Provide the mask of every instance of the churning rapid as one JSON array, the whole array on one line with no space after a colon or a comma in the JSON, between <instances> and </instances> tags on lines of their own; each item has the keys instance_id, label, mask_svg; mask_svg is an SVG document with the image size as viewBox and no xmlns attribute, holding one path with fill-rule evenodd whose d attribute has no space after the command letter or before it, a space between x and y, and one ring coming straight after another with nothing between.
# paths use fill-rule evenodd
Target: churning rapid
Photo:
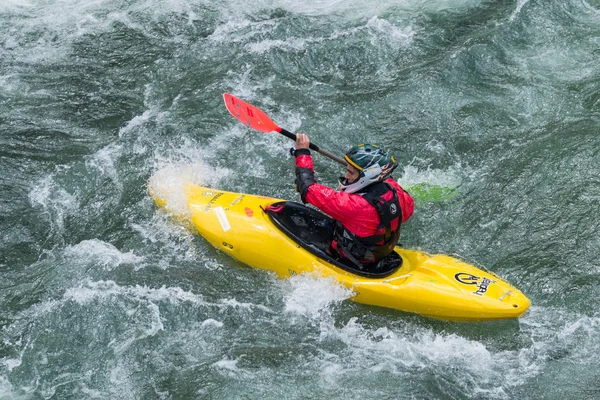
<instances>
[{"instance_id":1,"label":"churning rapid","mask_svg":"<svg viewBox=\"0 0 600 400\"><path fill-rule=\"evenodd\" d=\"M305 399L309 398L372 399L595 399L600 397L600 37L600 0L499 1L461 0L316 1L87 0L3 0L0 13L0 399ZM323 148L338 155L360 141L382 143L401 163L395 178L408 187L448 187L453 195L435 199L417 195L415 215L402 229L402 246L435 253L456 254L505 278L531 299L532 306L521 319L489 323L446 322L348 301L353 293L332 281L303 275L284 280L234 261L155 207L146 190L150 176L174 186L192 182L226 190L297 200L289 139L249 130L229 116L221 97L227 91L260 107L286 130L305 132ZM317 154L314 158L318 180L333 187L342 172L340 166Z\"/></svg>"}]
</instances>

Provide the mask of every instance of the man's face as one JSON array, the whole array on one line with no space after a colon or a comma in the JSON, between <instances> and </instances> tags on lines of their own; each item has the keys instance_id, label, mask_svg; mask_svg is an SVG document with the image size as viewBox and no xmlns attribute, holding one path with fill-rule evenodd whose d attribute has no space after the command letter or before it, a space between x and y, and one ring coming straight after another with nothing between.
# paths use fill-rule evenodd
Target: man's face
<instances>
[{"instance_id":1,"label":"man's face","mask_svg":"<svg viewBox=\"0 0 600 400\"><path fill-rule=\"evenodd\" d=\"M349 184L354 183L359 177L359 171L351 165L348 164L346 170L344 177Z\"/></svg>"}]
</instances>

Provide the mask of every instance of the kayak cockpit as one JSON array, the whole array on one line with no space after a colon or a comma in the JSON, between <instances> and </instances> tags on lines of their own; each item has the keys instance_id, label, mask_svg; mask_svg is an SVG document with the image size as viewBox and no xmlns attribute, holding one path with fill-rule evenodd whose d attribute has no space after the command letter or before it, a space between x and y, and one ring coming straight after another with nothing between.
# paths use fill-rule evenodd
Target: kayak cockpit
<instances>
[{"instance_id":1,"label":"kayak cockpit","mask_svg":"<svg viewBox=\"0 0 600 400\"><path fill-rule=\"evenodd\" d=\"M394 251L384 259L375 265L367 266L362 270L348 259L335 257L328 251L333 236L334 220L330 217L318 211L295 202L281 201L270 205L265 210L274 225L303 248L311 253L344 270L360 276L372 278L382 278L392 274L402 265L402 257Z\"/></svg>"}]
</instances>

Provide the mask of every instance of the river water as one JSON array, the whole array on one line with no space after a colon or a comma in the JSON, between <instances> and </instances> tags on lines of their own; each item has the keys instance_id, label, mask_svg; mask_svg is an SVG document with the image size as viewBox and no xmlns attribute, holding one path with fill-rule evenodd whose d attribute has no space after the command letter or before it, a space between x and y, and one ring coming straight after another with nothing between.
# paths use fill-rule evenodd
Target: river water
<instances>
[{"instance_id":1,"label":"river water","mask_svg":"<svg viewBox=\"0 0 600 400\"><path fill-rule=\"evenodd\" d=\"M600 397L600 0L405 0L343 1L57 0L2 0L0 12L0 399L19 399L595 399ZM149 178L160 169L183 181L196 181L224 189L294 199L292 161L287 152L292 142L279 135L250 131L229 116L221 99L228 91L264 109L281 127L308 133L315 143L338 155L359 141L381 142L398 158L400 183L441 185L455 189L455 197L439 201L417 198L415 216L403 227L402 245L461 256L506 278L532 300L531 308L520 320L488 323L451 323L354 303L349 292L328 281L302 276L283 281L230 259L155 208L145 189ZM316 154L315 167L322 183L335 185L340 166Z\"/></svg>"}]
</instances>

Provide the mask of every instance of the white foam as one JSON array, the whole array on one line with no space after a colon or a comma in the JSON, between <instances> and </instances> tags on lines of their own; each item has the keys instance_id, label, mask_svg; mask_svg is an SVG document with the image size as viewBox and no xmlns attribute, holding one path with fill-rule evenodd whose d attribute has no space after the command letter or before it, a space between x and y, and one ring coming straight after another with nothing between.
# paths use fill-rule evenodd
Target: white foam
<instances>
[{"instance_id":1,"label":"white foam","mask_svg":"<svg viewBox=\"0 0 600 400\"><path fill-rule=\"evenodd\" d=\"M115 159L122 151L122 146L118 145L110 145L104 147L91 156L87 157L85 164L88 168L92 168L98 170L102 174L107 176L122 189L122 185L119 178L118 172L115 165Z\"/></svg>"},{"instance_id":2,"label":"white foam","mask_svg":"<svg viewBox=\"0 0 600 400\"><path fill-rule=\"evenodd\" d=\"M9 74L0 76L0 92L8 96L14 96L20 92L28 92L28 86L19 81L17 76L14 74Z\"/></svg>"},{"instance_id":3,"label":"white foam","mask_svg":"<svg viewBox=\"0 0 600 400\"><path fill-rule=\"evenodd\" d=\"M65 247L65 255L68 257L73 257L79 259L92 260L101 264L105 269L110 270L124 264L139 264L145 259L138 256L131 252L124 253L119 250L112 244L96 239L82 241L76 245Z\"/></svg>"},{"instance_id":4,"label":"white foam","mask_svg":"<svg viewBox=\"0 0 600 400\"><path fill-rule=\"evenodd\" d=\"M392 9L398 12L404 12L408 15L412 16L417 11L429 10L433 11L440 10L444 10L450 7L455 8L467 8L479 5L481 0L438 0L434 1L428 0L375 0L371 1L357 0L307 0L303 1L287 0L258 0L253 3L252 8L244 8L243 11L252 11L264 9L280 9L295 13L311 16L330 15L343 15L350 19L363 18L381 14ZM222 4L231 12L235 12L236 9L241 9L235 0L229 0Z\"/></svg>"},{"instance_id":5,"label":"white foam","mask_svg":"<svg viewBox=\"0 0 600 400\"><path fill-rule=\"evenodd\" d=\"M151 107L150 109L146 110L140 115L134 116L126 125L119 129L119 137L123 137L133 132L137 129L143 126L149 121L156 117L160 114L157 107ZM145 92L148 92L148 86ZM146 97L148 97L148 93L146 93Z\"/></svg>"},{"instance_id":6,"label":"white foam","mask_svg":"<svg viewBox=\"0 0 600 400\"><path fill-rule=\"evenodd\" d=\"M212 327L221 328L225 325L223 323L214 319L210 318L202 322L201 327L203 328L208 327Z\"/></svg>"},{"instance_id":7,"label":"white foam","mask_svg":"<svg viewBox=\"0 0 600 400\"><path fill-rule=\"evenodd\" d=\"M11 12L23 12L28 8L32 7L31 1L25 0L3 0L0 4L0 11L8 13Z\"/></svg>"},{"instance_id":8,"label":"white foam","mask_svg":"<svg viewBox=\"0 0 600 400\"><path fill-rule=\"evenodd\" d=\"M41 207L50 217L51 232L54 234L61 234L64 230L64 221L69 216L77 215L79 211L79 206L80 202L76 195L69 192L55 183L53 175L48 175L40 180L29 193L29 200L32 205Z\"/></svg>"},{"instance_id":9,"label":"white foam","mask_svg":"<svg viewBox=\"0 0 600 400\"><path fill-rule=\"evenodd\" d=\"M488 374L494 365L494 361L491 353L482 343L473 340L469 340L455 334L446 335L429 333L422 338L421 343L413 348L413 351L421 351L423 355L435 364L460 365L469 369L473 373L480 375Z\"/></svg>"},{"instance_id":10,"label":"white foam","mask_svg":"<svg viewBox=\"0 0 600 400\"><path fill-rule=\"evenodd\" d=\"M510 21L514 21L518 15L525 4L528 3L529 0L517 0L517 4L515 9L509 18Z\"/></svg>"},{"instance_id":11,"label":"white foam","mask_svg":"<svg viewBox=\"0 0 600 400\"><path fill-rule=\"evenodd\" d=\"M190 163L182 162L169 164L155 172L149 180L149 187L153 195L158 197L166 201L165 209L170 213L179 217L184 217L188 215L187 198L185 187L189 184L195 184L201 186L215 186L224 177L230 175L230 170L222 168L213 168L200 161ZM201 161L201 156L196 159Z\"/></svg>"},{"instance_id":12,"label":"white foam","mask_svg":"<svg viewBox=\"0 0 600 400\"><path fill-rule=\"evenodd\" d=\"M162 242L164 245L171 246L174 253L181 254L185 254L186 251L190 249L189 245L184 248L180 247L174 240L175 238L178 243L181 239L184 242L189 244L195 236L192 231L188 230L187 228L177 224L173 224L171 217L167 217L163 214L158 213L153 215L152 219L148 221L144 221L143 224L131 224L132 229L138 232L143 238L145 242L156 243Z\"/></svg>"},{"instance_id":13,"label":"white foam","mask_svg":"<svg viewBox=\"0 0 600 400\"><path fill-rule=\"evenodd\" d=\"M395 328L381 327L366 327L359 323L357 318L353 317L342 327L330 322L320 324L322 341L342 341L345 351L329 355L325 354L321 361L321 378L325 385L339 385L358 370L404 376L411 371L420 370L454 370L456 375L454 379L458 382L468 382L469 390L484 393L496 394L500 396L505 392L505 379L501 378L508 372L516 369L516 374L523 373L523 369L518 363L518 352L500 353L495 354L479 341L467 339L457 334L432 331L419 326L395 324Z\"/></svg>"},{"instance_id":14,"label":"white foam","mask_svg":"<svg viewBox=\"0 0 600 400\"><path fill-rule=\"evenodd\" d=\"M186 16L188 25L203 18L200 13L209 5L219 11L221 20L228 21L211 34L211 40L249 40L261 26L275 25L280 22L269 20L249 23L247 16L265 9L279 9L308 16L333 15L341 15L350 20L365 19L384 14L392 8L397 12L405 13L408 19L415 11L427 9L438 10L453 7L476 5L477 1L473 0L455 1L451 2L447 0L410 2L403 0L365 2L361 0L344 1L340 0L312 0L299 2L292 0L258 0L241 8L236 0L224 0L216 6L209 2L191 2L183 0L145 0L133 2L122 2L114 0L64 0L38 3L25 0L5 0L0 3L0 10L17 16L14 20L14 31L5 41L4 46L22 61L33 62L53 62L69 55L70 46L83 35L100 34L114 29L115 21L149 37L156 35L151 24L145 24L147 20L159 21L173 14L180 14ZM375 23L374 29L384 28L387 37L391 40L405 39L406 31L391 29ZM161 37L162 40L180 41L178 34L171 37ZM31 37L37 37L36 42L31 42ZM252 29L247 29L247 25L252 25ZM241 34L242 38L232 38Z\"/></svg>"},{"instance_id":15,"label":"white foam","mask_svg":"<svg viewBox=\"0 0 600 400\"><path fill-rule=\"evenodd\" d=\"M185 302L204 305L205 303L201 295L197 295L186 291L178 287L169 287L151 288L144 286L120 286L113 281L106 281L88 282L81 286L67 289L63 296L63 300L70 300L82 304L97 300L101 300L113 297L126 297L140 301L143 300L152 302L167 301L174 304Z\"/></svg>"},{"instance_id":16,"label":"white foam","mask_svg":"<svg viewBox=\"0 0 600 400\"><path fill-rule=\"evenodd\" d=\"M161 252L166 251L171 256L167 257L161 257L157 260L153 261L152 266L166 270L172 266L174 261L177 265L179 261L188 262L192 262L195 266L199 263L208 270L216 270L222 268L222 264L216 260L202 257L199 260L197 250L192 241L198 236L185 224L173 223L172 216L161 212L153 214L151 219L144 221L140 224L131 224L132 228L140 234L145 244L150 243L159 247ZM138 263L134 265L134 269L144 268L151 264L145 263Z\"/></svg>"},{"instance_id":17,"label":"white foam","mask_svg":"<svg viewBox=\"0 0 600 400\"><path fill-rule=\"evenodd\" d=\"M442 370L451 369L457 373L456 382L467 382L472 391L504 399L512 387L520 387L541 374L550 354L564 343L581 343L581 335L587 343L596 342L594 346L584 345L582 350L574 349L568 354L571 359L594 365L598 358L587 353L597 354L600 346L595 339L600 324L597 318L567 316L572 322L564 321L563 337L556 337L556 322L567 315L563 308L552 322L547 321L555 314L546 310L534 311L536 324L533 329L529 315L520 330L522 334L528 334L531 338L531 343L513 350L494 351L478 340L471 340L454 333L436 332L419 326L394 324L393 328L363 326L355 316L341 327L329 321L320 324L322 341L340 341L346 345L344 353L324 354L321 360L321 374L325 384L339 384L338 379L347 379L347 375L358 368L375 372L385 371L399 376L411 370ZM572 340L572 335L579 335L577 340Z\"/></svg>"},{"instance_id":18,"label":"white foam","mask_svg":"<svg viewBox=\"0 0 600 400\"><path fill-rule=\"evenodd\" d=\"M188 1L171 0L166 2L159 0L147 0L140 2L126 2L111 0L65 0L37 2L13 0L3 0L0 4L0 11L15 15L11 22L14 30L8 44L12 56L24 62L33 63L51 63L60 60L69 55L70 47L74 41L87 34L98 34L113 30L116 21L138 32L150 36L152 32L148 25L137 21L150 17L155 20L171 13L187 13L189 22L194 20L194 14ZM32 41L32 36L38 40ZM179 38L173 37L174 42Z\"/></svg>"},{"instance_id":19,"label":"white foam","mask_svg":"<svg viewBox=\"0 0 600 400\"><path fill-rule=\"evenodd\" d=\"M133 394L138 392L136 385L133 381L131 364L130 366L123 360L117 359L116 364L111 370L109 380L110 384L108 389L112 394L111 398L135 397Z\"/></svg>"},{"instance_id":20,"label":"white foam","mask_svg":"<svg viewBox=\"0 0 600 400\"><path fill-rule=\"evenodd\" d=\"M299 51L305 49L307 46L307 41L303 39L293 38L292 39L282 40L266 40L259 42L246 44L245 49L251 53L256 53L261 54L269 51L275 48L283 50L290 50Z\"/></svg>"},{"instance_id":21,"label":"white foam","mask_svg":"<svg viewBox=\"0 0 600 400\"><path fill-rule=\"evenodd\" d=\"M288 281L280 281L290 289L285 294L285 311L314 319L320 317L325 313L330 312L330 306L345 300L353 296L353 291L344 287L332 278L324 278L306 274L291 277Z\"/></svg>"},{"instance_id":22,"label":"white foam","mask_svg":"<svg viewBox=\"0 0 600 400\"><path fill-rule=\"evenodd\" d=\"M260 54L265 53L274 49L286 51L302 51L312 45L339 38L345 36L353 35L366 29L378 38L386 41L396 47L406 47L411 44L416 33L411 27L399 28L387 20L374 16L362 27L355 27L339 30L326 37L312 37L302 38L294 37L283 39L267 39L259 41L252 41L252 36L256 35L256 31L263 31L267 29L271 29L276 25L272 22L267 24L263 22L259 23L252 23L252 33L237 33L241 30L246 30L251 23L246 20L238 22L229 21L223 25L219 26L211 36L212 40L218 41L241 42L249 42L243 46L248 52ZM251 98L246 94L245 99Z\"/></svg>"},{"instance_id":23,"label":"white foam","mask_svg":"<svg viewBox=\"0 0 600 400\"><path fill-rule=\"evenodd\" d=\"M19 359L3 359L3 363L7 368L10 373L14 368L15 368L21 365L22 363L23 362Z\"/></svg>"},{"instance_id":24,"label":"white foam","mask_svg":"<svg viewBox=\"0 0 600 400\"><path fill-rule=\"evenodd\" d=\"M107 397L105 393L99 390L95 389L90 389L90 388L83 386L85 387L81 387L81 392L89 399L104 399Z\"/></svg>"},{"instance_id":25,"label":"white foam","mask_svg":"<svg viewBox=\"0 0 600 400\"><path fill-rule=\"evenodd\" d=\"M160 331L164 330L164 326L161 319L160 310L158 306L154 303L150 302L147 306L150 312L151 318L151 323L149 328L144 331L144 337L149 337L153 336Z\"/></svg>"},{"instance_id":26,"label":"white foam","mask_svg":"<svg viewBox=\"0 0 600 400\"><path fill-rule=\"evenodd\" d=\"M276 26L276 22L271 20L252 22L247 19L244 18L240 19L230 19L225 23L218 26L208 38L215 42L232 42L234 43L247 41L248 40L266 28Z\"/></svg>"},{"instance_id":27,"label":"white foam","mask_svg":"<svg viewBox=\"0 0 600 400\"><path fill-rule=\"evenodd\" d=\"M387 20L378 18L376 15L367 22L367 27L373 31L383 35L383 37L391 43L394 44L398 47L406 47L411 44L416 33L412 29L411 27L399 28L395 26Z\"/></svg>"},{"instance_id":28,"label":"white foam","mask_svg":"<svg viewBox=\"0 0 600 400\"><path fill-rule=\"evenodd\" d=\"M397 180L400 185L415 185L423 183L431 185L440 186L450 188L456 188L460 186L462 182L461 167L452 167L446 170L436 169L428 167L423 169L410 164L405 166L401 178Z\"/></svg>"},{"instance_id":29,"label":"white foam","mask_svg":"<svg viewBox=\"0 0 600 400\"><path fill-rule=\"evenodd\" d=\"M49 175L40 180L36 186L29 192L29 200L33 206L42 206L43 208L70 211L72 212L77 210L79 202L76 196L59 187L54 181L53 175Z\"/></svg>"},{"instance_id":30,"label":"white foam","mask_svg":"<svg viewBox=\"0 0 600 400\"><path fill-rule=\"evenodd\" d=\"M498 354L499 363L504 370L505 380L509 386L519 386L524 384L530 379L542 373L548 359L563 351L569 359L579 363L596 365L599 359L600 347L597 337L600 327L600 317L584 315L567 310L561 307L546 307L533 305L525 316L519 319L521 333L527 335L531 341L531 345L515 351L508 351Z\"/></svg>"},{"instance_id":31,"label":"white foam","mask_svg":"<svg viewBox=\"0 0 600 400\"><path fill-rule=\"evenodd\" d=\"M600 16L600 5L596 4L593 7L588 1L584 0L582 2L583 4L587 9ZM520 1L524 1L526 0L522 0Z\"/></svg>"},{"instance_id":32,"label":"white foam","mask_svg":"<svg viewBox=\"0 0 600 400\"><path fill-rule=\"evenodd\" d=\"M0 398L5 399L3 398L12 399L17 397L17 396L13 394L13 390L12 385L8 379L3 376L0 376Z\"/></svg>"},{"instance_id":33,"label":"white foam","mask_svg":"<svg viewBox=\"0 0 600 400\"><path fill-rule=\"evenodd\" d=\"M225 358L214 363L213 366L222 369L230 371L236 371L238 370L237 365L238 359L233 360Z\"/></svg>"}]
</instances>

